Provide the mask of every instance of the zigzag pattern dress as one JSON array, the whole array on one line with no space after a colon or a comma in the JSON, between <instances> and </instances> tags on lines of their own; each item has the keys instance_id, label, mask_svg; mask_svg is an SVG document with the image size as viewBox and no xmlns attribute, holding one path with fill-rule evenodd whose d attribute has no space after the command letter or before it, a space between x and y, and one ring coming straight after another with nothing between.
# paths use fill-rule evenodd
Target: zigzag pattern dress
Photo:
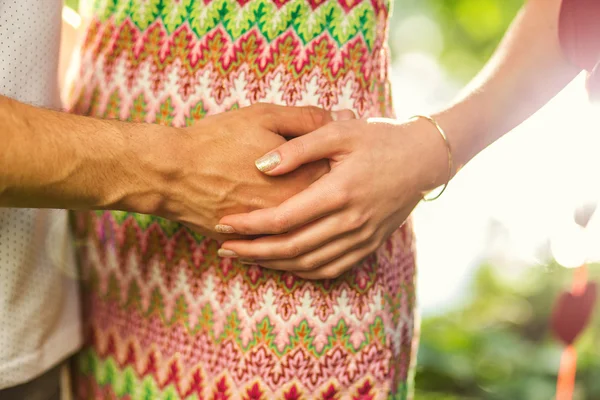
<instances>
[{"instance_id":1,"label":"zigzag pattern dress","mask_svg":"<svg viewBox=\"0 0 600 400\"><path fill-rule=\"evenodd\" d=\"M405 224L376 252L337 280L314 282L217 257L218 242L196 235L178 224L151 216L120 212L76 213L74 220L83 284L87 345L77 358L75 385L78 399L240 399L338 399L407 399L409 391L414 340L415 277L413 235L410 224ZM73 62L77 78L69 87L71 111L98 117L183 126L209 115L261 102L289 105L314 105L332 109L353 109L360 117L393 116L388 78L389 64L387 37L389 0L99 0L90 2L84 19L86 31Z\"/></svg>"}]
</instances>

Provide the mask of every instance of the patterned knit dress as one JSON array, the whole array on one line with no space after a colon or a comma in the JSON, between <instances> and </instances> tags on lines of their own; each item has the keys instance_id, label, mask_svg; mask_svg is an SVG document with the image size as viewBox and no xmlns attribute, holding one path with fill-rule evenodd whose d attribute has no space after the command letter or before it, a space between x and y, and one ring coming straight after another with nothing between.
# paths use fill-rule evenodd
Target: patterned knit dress
<instances>
[{"instance_id":1,"label":"patterned knit dress","mask_svg":"<svg viewBox=\"0 0 600 400\"><path fill-rule=\"evenodd\" d=\"M74 221L81 270L87 345L77 358L75 385L78 399L267 399L362 399L407 399L414 344L415 278L413 236L409 223L403 226L377 251L340 278L331 281L309 282L287 273L276 272L217 257L218 242L196 235L178 224L155 217L123 212L76 213ZM183 126L210 115L261 102L289 105L314 105L332 109L353 109L360 117L393 116L388 78L389 58L386 42L390 0L89 0L84 19L86 33L73 60L76 78L70 85L70 107L73 112L98 117Z\"/></svg>"}]
</instances>

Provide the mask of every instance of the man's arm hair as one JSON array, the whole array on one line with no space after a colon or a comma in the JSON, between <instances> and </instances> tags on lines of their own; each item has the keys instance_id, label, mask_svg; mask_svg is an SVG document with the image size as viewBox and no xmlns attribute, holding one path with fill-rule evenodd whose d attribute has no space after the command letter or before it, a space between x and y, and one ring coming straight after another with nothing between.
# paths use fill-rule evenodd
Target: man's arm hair
<instances>
[{"instance_id":1,"label":"man's arm hair","mask_svg":"<svg viewBox=\"0 0 600 400\"><path fill-rule=\"evenodd\" d=\"M0 198L0 207L55 208L80 209L123 209L123 200L132 193L142 191L143 177L152 156L150 150L153 146L153 141L173 128L147 124L136 124L80 116L34 107L0 95Z\"/></svg>"}]
</instances>

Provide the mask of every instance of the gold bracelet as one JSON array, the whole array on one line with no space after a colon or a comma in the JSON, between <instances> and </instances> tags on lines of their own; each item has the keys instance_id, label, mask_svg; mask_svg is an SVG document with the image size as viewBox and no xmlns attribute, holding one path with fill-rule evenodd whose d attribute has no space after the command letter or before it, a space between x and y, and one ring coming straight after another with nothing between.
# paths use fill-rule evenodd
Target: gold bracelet
<instances>
[{"instance_id":1,"label":"gold bracelet","mask_svg":"<svg viewBox=\"0 0 600 400\"><path fill-rule=\"evenodd\" d=\"M441 136L444 141L446 147L448 160L448 176L446 181L443 186L441 191L437 195L432 198L426 199L428 198L423 197L423 200L427 202L433 201L439 198L443 194L447 187L452 176L453 166L453 160L451 148L449 141L444 131L441 127L436 120L429 116L423 115L416 115L412 117L411 116L410 120L416 120L420 118L424 119L428 121L433 124Z\"/></svg>"}]
</instances>

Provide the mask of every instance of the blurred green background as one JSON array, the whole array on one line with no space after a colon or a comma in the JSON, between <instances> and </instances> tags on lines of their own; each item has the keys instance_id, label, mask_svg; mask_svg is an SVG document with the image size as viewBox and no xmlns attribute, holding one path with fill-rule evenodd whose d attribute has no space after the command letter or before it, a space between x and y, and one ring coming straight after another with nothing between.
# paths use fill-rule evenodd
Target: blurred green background
<instances>
[{"instance_id":1,"label":"blurred green background","mask_svg":"<svg viewBox=\"0 0 600 400\"><path fill-rule=\"evenodd\" d=\"M552 400L555 394L556 376L562 348L549 332L548 323L554 301L560 291L570 284L572 272L552 262L547 265L533 265L510 277L496 266L485 263L477 267L472 283L466 289L466 298L453 308L436 315L425 315L422 321L416 380L415 400L461 400L478 399L501 400ZM506 30L524 2L523 0L395 0L390 35L390 45L395 59L409 52L425 53L435 57L449 78L464 84L476 74L493 52ZM576 345L579 355L575 399L600 399L600 319L596 311L589 327ZM600 278L597 267L592 267L592 278Z\"/></svg>"},{"instance_id":2,"label":"blurred green background","mask_svg":"<svg viewBox=\"0 0 600 400\"><path fill-rule=\"evenodd\" d=\"M548 321L556 295L571 282L572 271L552 263L544 266L536 266L523 271L519 276L508 279L492 265L481 265L470 288L468 300L454 310L435 316L424 318L421 328L421 338L416 379L416 400L498 399L549 400L554 398L556 374L562 348L553 338L548 330ZM577 343L579 358L578 362L576 399L600 399L600 320L596 311L591 324ZM597 282L600 277L597 266L592 266L593 277Z\"/></svg>"},{"instance_id":3,"label":"blurred green background","mask_svg":"<svg viewBox=\"0 0 600 400\"><path fill-rule=\"evenodd\" d=\"M554 301L560 290L569 286L572 272L553 263L525 268L515 276L514 271L510 277L494 265L484 263L478 267L464 299L452 309L426 315L422 320L415 395L415 400L462 400L479 399L502 400L548 400L554 397L556 374L562 348L552 337L548 330L548 321ZM435 58L443 67L448 78L464 84L480 69L491 54L522 4L524 0L395 0L390 33L390 44L395 60L410 52L425 53ZM600 399L600 320L596 312L591 324L577 345L579 356L576 399ZM66 0L66 4L76 9L78 0ZM600 279L599 268L592 268L592 276Z\"/></svg>"},{"instance_id":4,"label":"blurred green background","mask_svg":"<svg viewBox=\"0 0 600 400\"><path fill-rule=\"evenodd\" d=\"M557 373L562 347L549 333L549 319L555 299L562 290L570 285L572 272L550 261L547 265L533 265L509 276L496 266L483 262L476 270L473 280L466 290L465 299L448 311L425 315L422 321L416 378L415 400L549 400L554 398ZM435 57L449 78L463 84L475 75L491 55L524 2L523 0L395 0L390 35L390 45L395 59L409 52L425 53ZM575 399L600 399L600 318L597 310L589 327L577 343L579 355ZM597 266L592 266L592 279L598 280L600 274Z\"/></svg>"},{"instance_id":5,"label":"blurred green background","mask_svg":"<svg viewBox=\"0 0 600 400\"><path fill-rule=\"evenodd\" d=\"M490 56L509 25L524 2L523 0L395 0L390 35L393 56L397 57L408 51L428 51L435 56L453 78L466 81L476 73ZM402 22L417 15L426 17L434 21L434 32L431 36L437 36L433 41L422 33L433 30L425 28L404 30ZM410 32L421 32L417 35ZM425 22L422 18L419 22Z\"/></svg>"}]
</instances>

